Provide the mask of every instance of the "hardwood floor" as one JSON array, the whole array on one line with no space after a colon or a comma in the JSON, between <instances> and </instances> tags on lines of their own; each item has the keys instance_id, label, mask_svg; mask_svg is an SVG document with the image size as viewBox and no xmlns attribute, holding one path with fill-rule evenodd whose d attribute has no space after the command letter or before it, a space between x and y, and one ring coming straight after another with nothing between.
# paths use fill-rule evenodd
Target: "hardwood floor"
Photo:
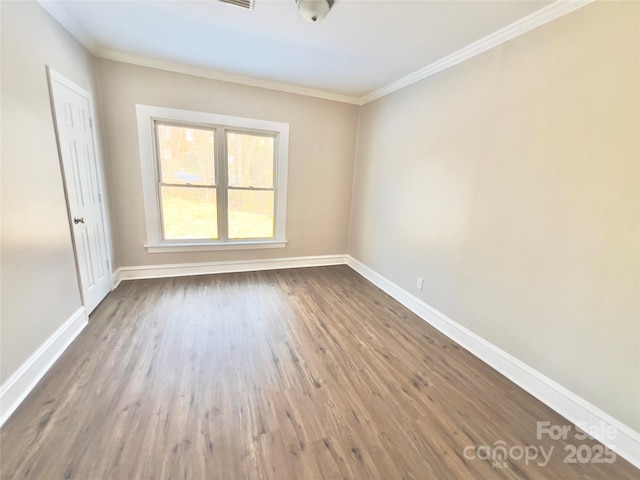
<instances>
[{"instance_id":1,"label":"hardwood floor","mask_svg":"<svg viewBox=\"0 0 640 480\"><path fill-rule=\"evenodd\" d=\"M537 438L536 421L548 421L552 426L571 424L425 323L346 266L123 282L95 311L88 326L1 430L1 479L344 479L444 479L469 478L638 479L639 471L619 457L612 463L563 463L572 447L584 444L590 457L602 447L594 441L576 441L572 432L567 441ZM509 453L504 461L480 459L498 452L501 444ZM552 449L546 466L542 457Z\"/></svg>"}]
</instances>

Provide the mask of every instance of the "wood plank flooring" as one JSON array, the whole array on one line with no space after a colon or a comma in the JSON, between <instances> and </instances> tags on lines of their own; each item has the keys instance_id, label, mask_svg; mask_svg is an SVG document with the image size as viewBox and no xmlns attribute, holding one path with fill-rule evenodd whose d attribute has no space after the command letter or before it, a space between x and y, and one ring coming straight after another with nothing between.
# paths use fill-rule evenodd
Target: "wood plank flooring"
<instances>
[{"instance_id":1,"label":"wood plank flooring","mask_svg":"<svg viewBox=\"0 0 640 480\"><path fill-rule=\"evenodd\" d=\"M594 441L536 439L536 421L549 421L552 426L571 424L458 346L346 266L286 270L123 282L95 311L88 326L0 431L1 479L385 479L638 479L639 471L619 457L612 463L564 463L567 445L587 445L588 453L602 447ZM508 448L507 458L488 459L500 444ZM549 462L542 466L541 447L546 452L553 448ZM518 458L523 451L540 455L534 459Z\"/></svg>"}]
</instances>

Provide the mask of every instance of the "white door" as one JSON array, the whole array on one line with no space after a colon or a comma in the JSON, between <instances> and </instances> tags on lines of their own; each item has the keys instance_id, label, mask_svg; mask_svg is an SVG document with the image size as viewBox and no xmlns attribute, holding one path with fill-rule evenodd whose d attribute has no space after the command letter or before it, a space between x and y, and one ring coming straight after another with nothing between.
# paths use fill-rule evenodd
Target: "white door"
<instances>
[{"instance_id":1,"label":"white door","mask_svg":"<svg viewBox=\"0 0 640 480\"><path fill-rule=\"evenodd\" d=\"M97 156L92 116L91 95L49 68L49 79L58 145L65 186L68 209L83 300L87 313L91 313L111 289L111 279L109 253L106 231L105 213L102 202L102 179Z\"/></svg>"}]
</instances>

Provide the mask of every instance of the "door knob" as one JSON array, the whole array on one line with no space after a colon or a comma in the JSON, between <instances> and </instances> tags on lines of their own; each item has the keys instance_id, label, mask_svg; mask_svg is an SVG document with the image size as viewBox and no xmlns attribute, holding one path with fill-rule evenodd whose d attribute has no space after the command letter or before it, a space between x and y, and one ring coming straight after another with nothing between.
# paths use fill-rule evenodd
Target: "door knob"
<instances>
[{"instance_id":1,"label":"door knob","mask_svg":"<svg viewBox=\"0 0 640 480\"><path fill-rule=\"evenodd\" d=\"M76 217L75 216L73 220L75 225L80 223L84 224L85 222L85 221L84 217L80 218Z\"/></svg>"}]
</instances>

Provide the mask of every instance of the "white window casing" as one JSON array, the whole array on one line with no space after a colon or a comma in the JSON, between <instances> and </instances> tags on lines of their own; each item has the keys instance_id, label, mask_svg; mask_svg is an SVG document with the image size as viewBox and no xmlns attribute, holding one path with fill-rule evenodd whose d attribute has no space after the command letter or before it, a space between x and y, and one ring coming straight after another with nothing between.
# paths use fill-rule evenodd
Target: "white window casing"
<instances>
[{"instance_id":1,"label":"white window casing","mask_svg":"<svg viewBox=\"0 0 640 480\"><path fill-rule=\"evenodd\" d=\"M240 249L281 248L286 246L286 217L289 125L285 123L160 107L137 104L136 108L145 214L147 238L146 248L149 253ZM275 151L274 187L275 191L274 220L274 237L266 239L228 239L223 226L221 239L215 240L165 240L163 236L159 187L159 172L155 136L155 122L164 122L212 128L224 135L226 131L237 131L249 133L266 134L274 137ZM227 162L223 144L216 137L216 165ZM224 182L222 190L226 196L227 178L217 177L218 184Z\"/></svg>"}]
</instances>

